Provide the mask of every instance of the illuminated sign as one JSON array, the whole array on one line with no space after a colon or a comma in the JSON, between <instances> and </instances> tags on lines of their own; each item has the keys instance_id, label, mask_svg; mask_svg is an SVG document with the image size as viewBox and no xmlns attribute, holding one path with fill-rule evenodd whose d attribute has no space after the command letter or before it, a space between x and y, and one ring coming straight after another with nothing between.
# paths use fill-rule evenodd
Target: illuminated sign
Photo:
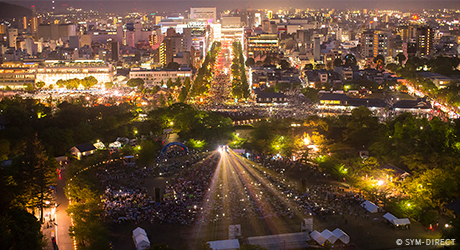
<instances>
[{"instance_id":1,"label":"illuminated sign","mask_svg":"<svg viewBox=\"0 0 460 250\"><path fill-rule=\"evenodd\" d=\"M320 100L320 104L340 104L340 101L338 100Z\"/></svg>"}]
</instances>

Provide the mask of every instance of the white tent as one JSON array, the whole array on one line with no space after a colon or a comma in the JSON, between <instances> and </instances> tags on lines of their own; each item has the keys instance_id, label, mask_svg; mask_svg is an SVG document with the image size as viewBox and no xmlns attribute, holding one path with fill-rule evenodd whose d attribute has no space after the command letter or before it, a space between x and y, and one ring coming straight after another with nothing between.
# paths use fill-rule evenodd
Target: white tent
<instances>
[{"instance_id":1,"label":"white tent","mask_svg":"<svg viewBox=\"0 0 460 250\"><path fill-rule=\"evenodd\" d=\"M338 240L342 241L344 244L348 244L350 240L349 236L344 232L341 229L337 228L332 232L335 236L336 236Z\"/></svg>"},{"instance_id":2,"label":"white tent","mask_svg":"<svg viewBox=\"0 0 460 250\"><path fill-rule=\"evenodd\" d=\"M147 234L145 230L139 227L138 227L134 230L133 231L133 238L134 238L141 234L147 236Z\"/></svg>"},{"instance_id":3,"label":"white tent","mask_svg":"<svg viewBox=\"0 0 460 250\"><path fill-rule=\"evenodd\" d=\"M240 245L238 239L232 239L230 240L211 241L208 242L206 242L210 244L211 249L216 250L235 250L240 248Z\"/></svg>"},{"instance_id":4,"label":"white tent","mask_svg":"<svg viewBox=\"0 0 460 250\"><path fill-rule=\"evenodd\" d=\"M378 211L378 206L371 202L367 200L361 204L361 206L371 213L377 213Z\"/></svg>"},{"instance_id":5,"label":"white tent","mask_svg":"<svg viewBox=\"0 0 460 250\"><path fill-rule=\"evenodd\" d=\"M337 238L332 232L327 229L325 229L321 234L321 236L327 240L331 243L334 244L336 242Z\"/></svg>"},{"instance_id":6,"label":"white tent","mask_svg":"<svg viewBox=\"0 0 460 250\"><path fill-rule=\"evenodd\" d=\"M150 242L147 236L147 234L145 230L139 227L138 227L134 230L133 231L133 236L132 234L133 240L137 250L142 250L146 249L150 247Z\"/></svg>"},{"instance_id":7,"label":"white tent","mask_svg":"<svg viewBox=\"0 0 460 250\"><path fill-rule=\"evenodd\" d=\"M386 213L383 217L389 221L391 222L396 219L398 218L396 217L390 213L388 213L390 212Z\"/></svg>"},{"instance_id":8,"label":"white tent","mask_svg":"<svg viewBox=\"0 0 460 250\"><path fill-rule=\"evenodd\" d=\"M400 219L395 219L391 222L396 226L402 226L411 224L409 219L407 218L404 218Z\"/></svg>"},{"instance_id":9,"label":"white tent","mask_svg":"<svg viewBox=\"0 0 460 250\"><path fill-rule=\"evenodd\" d=\"M141 250L148 249L150 246L150 242L146 235L141 234L136 237L135 238L134 242L137 250Z\"/></svg>"},{"instance_id":10,"label":"white tent","mask_svg":"<svg viewBox=\"0 0 460 250\"><path fill-rule=\"evenodd\" d=\"M318 244L323 245L326 240L318 231L314 230L314 231L310 233L310 237L318 243Z\"/></svg>"}]
</instances>

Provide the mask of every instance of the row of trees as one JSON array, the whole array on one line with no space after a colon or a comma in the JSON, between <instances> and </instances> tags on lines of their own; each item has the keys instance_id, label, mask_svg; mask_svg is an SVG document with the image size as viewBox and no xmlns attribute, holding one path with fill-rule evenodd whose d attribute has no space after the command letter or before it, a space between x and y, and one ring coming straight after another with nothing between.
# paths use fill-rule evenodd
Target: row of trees
<instances>
[{"instance_id":1,"label":"row of trees","mask_svg":"<svg viewBox=\"0 0 460 250\"><path fill-rule=\"evenodd\" d=\"M250 96L250 91L249 86L246 75L245 64L243 52L241 44L238 40L232 43L233 58L231 67L232 75L232 94L234 98L242 99L246 99Z\"/></svg>"},{"instance_id":2,"label":"row of trees","mask_svg":"<svg viewBox=\"0 0 460 250\"><path fill-rule=\"evenodd\" d=\"M104 160L109 157L103 152L95 156L87 159L82 162L75 162L67 168L68 181L66 183L65 192L68 199L71 200L71 203L66 211L73 220L73 225L69 227L69 233L75 240L79 249L110 249L108 235L108 231L101 220L104 212L100 202L100 198L102 194L99 182L95 175L95 169L81 171L81 170L98 162Z\"/></svg>"},{"instance_id":3,"label":"row of trees","mask_svg":"<svg viewBox=\"0 0 460 250\"><path fill-rule=\"evenodd\" d=\"M213 72L216 61L217 56L221 48L221 42L214 42L211 47L210 51L206 55L205 59L200 68L196 76L191 89L190 94L193 97L203 96L207 94L210 88L211 83L213 79Z\"/></svg>"},{"instance_id":4,"label":"row of trees","mask_svg":"<svg viewBox=\"0 0 460 250\"><path fill-rule=\"evenodd\" d=\"M68 80L58 80L56 83L56 85L60 88L64 87L68 89L76 89L80 87L81 86L86 89L88 89L98 84L98 83L97 79L93 76L89 76L82 79L80 79L76 78Z\"/></svg>"}]
</instances>

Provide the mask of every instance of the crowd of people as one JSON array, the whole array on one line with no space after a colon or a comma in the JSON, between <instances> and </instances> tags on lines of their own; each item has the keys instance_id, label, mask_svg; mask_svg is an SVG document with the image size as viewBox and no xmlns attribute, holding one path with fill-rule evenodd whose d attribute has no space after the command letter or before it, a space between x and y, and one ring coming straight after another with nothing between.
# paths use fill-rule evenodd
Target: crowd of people
<instances>
[{"instance_id":1,"label":"crowd of people","mask_svg":"<svg viewBox=\"0 0 460 250\"><path fill-rule=\"evenodd\" d=\"M102 198L105 215L105 219L114 223L120 223L128 221L139 223L144 221L152 223L157 222L190 225L196 217L195 215L200 208L203 192L207 188L209 179L217 163L217 156L206 157L210 153L196 151L180 153L176 150L172 150L159 157L157 162L153 166L143 167L122 164L121 162L115 162L109 163L98 169L97 176L101 182L105 191ZM162 176L174 176L180 176L172 183L168 183L164 192L164 198L155 201L148 193L146 188L143 185L146 179ZM190 163L185 168L184 160Z\"/></svg>"},{"instance_id":2,"label":"crowd of people","mask_svg":"<svg viewBox=\"0 0 460 250\"><path fill-rule=\"evenodd\" d=\"M307 216L318 216L325 219L330 214L348 214L358 216L364 216L366 212L359 204L363 201L363 197L350 192L346 192L341 188L319 184L309 183L306 187L301 187L298 182L290 180L285 173L287 168L298 167L313 173L317 172L316 168L287 160L270 158L262 156L251 156L254 162L245 160L237 157L233 157L233 162L223 167L219 164L220 156L215 153L206 157L206 153L195 152L183 153L171 152L158 159L157 163L150 167L125 166L118 162L110 163L99 169L97 175L103 185L105 191L102 198L104 202L105 218L109 221L116 223L127 221L135 222L166 223L185 225L189 226L196 223L206 224L224 220L232 222L249 218L264 220L294 218L300 220ZM156 201L148 194L147 190L143 185L144 179L157 177L159 172L174 177L173 181L167 183L161 199ZM187 167L184 163L185 159L190 161ZM218 178L212 181L214 175Z\"/></svg>"}]
</instances>

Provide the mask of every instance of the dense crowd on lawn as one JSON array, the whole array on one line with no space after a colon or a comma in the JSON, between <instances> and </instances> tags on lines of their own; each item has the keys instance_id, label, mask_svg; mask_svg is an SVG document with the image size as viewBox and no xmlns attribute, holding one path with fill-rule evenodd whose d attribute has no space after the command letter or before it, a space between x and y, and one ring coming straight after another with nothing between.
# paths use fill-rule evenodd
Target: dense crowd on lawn
<instances>
[{"instance_id":1,"label":"dense crowd on lawn","mask_svg":"<svg viewBox=\"0 0 460 250\"><path fill-rule=\"evenodd\" d=\"M207 187L209 179L217 163L217 157L204 158L206 154L198 152L188 153L169 152L160 158L154 167L149 167L141 168L134 166L126 166L119 163L110 163L99 169L97 176L101 181L105 190L102 198L105 215L106 220L116 223L121 223L125 221L132 221L138 223L142 221L190 225L193 221L201 203L203 192ZM167 184L164 197L158 204L148 194L146 188L142 187L143 180L147 177L152 178L156 176L168 175L178 174L185 177L178 178L173 184ZM185 167L184 160L188 161L190 166Z\"/></svg>"},{"instance_id":2,"label":"dense crowd on lawn","mask_svg":"<svg viewBox=\"0 0 460 250\"><path fill-rule=\"evenodd\" d=\"M218 153L206 158L201 153L191 154L172 152L159 159L154 168L142 168L123 166L116 163L109 164L100 169L97 175L103 184L105 192L103 196L105 215L107 220L117 223L125 221L132 221L137 223L145 221L152 223L156 222L189 225L196 223L210 223L223 220L235 221L250 218L258 219L295 218L313 215L325 219L331 214L349 215L367 217L365 210L359 204L364 200L360 196L337 187L311 184L301 190L298 184L289 180L284 173L288 167L298 167L315 174L319 174L315 168L286 160L265 158L264 167L256 163L253 164L239 159L238 163L228 164L225 170L222 166L215 173L219 158ZM148 194L146 189L141 187L143 178L155 176L159 168L166 175L177 175L177 179L166 185L164 196L158 204ZM190 159L190 166L185 166L183 159ZM263 162L264 157L254 158L254 160ZM216 182L211 184L214 173Z\"/></svg>"}]
</instances>

